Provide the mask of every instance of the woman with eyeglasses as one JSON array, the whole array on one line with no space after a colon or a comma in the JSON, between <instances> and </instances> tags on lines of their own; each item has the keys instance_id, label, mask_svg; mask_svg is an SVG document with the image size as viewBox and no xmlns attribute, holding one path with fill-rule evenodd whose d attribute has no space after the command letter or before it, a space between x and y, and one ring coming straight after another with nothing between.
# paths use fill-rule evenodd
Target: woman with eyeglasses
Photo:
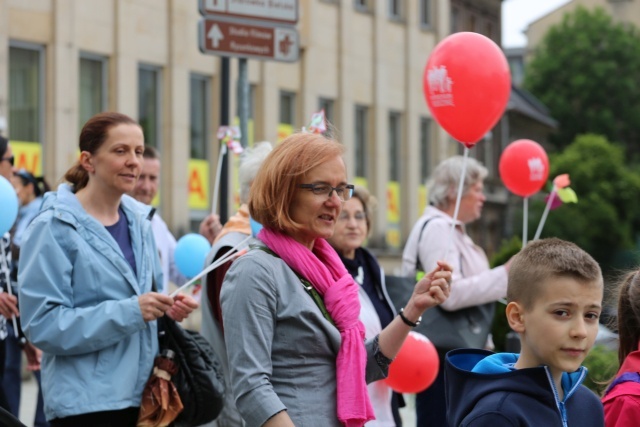
<instances>
[{"instance_id":1,"label":"woman with eyeglasses","mask_svg":"<svg viewBox=\"0 0 640 427\"><path fill-rule=\"evenodd\" d=\"M372 253L362 246L370 233L371 221L371 212L375 205L376 201L365 188L356 186L352 197L343 203L342 211L337 220L334 233L328 241L338 254L341 260L351 275L359 286L358 293L361 307L360 319L365 327L365 338L373 338L392 321L397 314L386 289L384 272ZM370 398L376 417L375 421L368 422L366 427L393 427L402 425L399 410L399 400L403 397L399 394L394 394L390 387L383 381L376 381L367 386Z\"/></svg>"},{"instance_id":2,"label":"woman with eyeglasses","mask_svg":"<svg viewBox=\"0 0 640 427\"><path fill-rule=\"evenodd\" d=\"M5 373L2 385L13 416L19 416L21 396L22 354L24 350L28 363L27 368L35 374L38 385L38 393L36 410L34 422L34 427L44 427L48 426L44 412L44 406L41 388L40 365L41 351L26 340L21 330L16 336L13 326L9 323L8 328L9 333L6 344L6 354ZM51 190L43 177L36 177L25 169L13 171L12 182L17 194L20 206L15 225L13 229L11 250L12 254L12 268L11 275L14 286L14 295L17 295L17 268L24 231L39 211L44 193ZM19 318L16 326L20 329Z\"/></svg>"},{"instance_id":3,"label":"woman with eyeglasses","mask_svg":"<svg viewBox=\"0 0 640 427\"><path fill-rule=\"evenodd\" d=\"M238 409L248 426L361 426L375 417L365 384L386 377L389 364L396 355L409 332L425 310L445 301L449 293L450 265L442 263L418 283L401 317L395 317L388 326L372 339L365 339L365 328L358 318L360 311L358 286L326 240L332 236L345 202L352 197L353 186L348 184L341 143L316 134L300 133L290 136L277 146L265 160L250 189L249 210L252 218L264 226L257 237L260 242L233 263L222 286L221 301L232 387Z\"/></svg>"},{"instance_id":4,"label":"woman with eyeglasses","mask_svg":"<svg viewBox=\"0 0 640 427\"><path fill-rule=\"evenodd\" d=\"M16 296L7 292L10 285L9 273L11 265L11 253L10 249L11 245L10 233L6 232L4 235L0 236L0 331L0 381L4 376L6 349L6 337L8 336L7 321L11 322L12 316L17 316L19 314ZM12 149L7 139L0 135L0 177L10 181L12 176L14 160ZM5 396L4 392L0 386L0 406L10 412L10 408Z\"/></svg>"}]
</instances>

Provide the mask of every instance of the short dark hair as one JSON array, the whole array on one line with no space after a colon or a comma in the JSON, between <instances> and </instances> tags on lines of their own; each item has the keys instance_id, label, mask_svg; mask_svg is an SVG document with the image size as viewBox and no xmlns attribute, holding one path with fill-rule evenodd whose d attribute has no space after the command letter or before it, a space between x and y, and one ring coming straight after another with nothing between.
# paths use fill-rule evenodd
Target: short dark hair
<instances>
[{"instance_id":1,"label":"short dark hair","mask_svg":"<svg viewBox=\"0 0 640 427\"><path fill-rule=\"evenodd\" d=\"M0 135L0 157L4 157L5 154L8 149L8 139Z\"/></svg>"},{"instance_id":2,"label":"short dark hair","mask_svg":"<svg viewBox=\"0 0 640 427\"><path fill-rule=\"evenodd\" d=\"M143 154L143 158L146 159L156 159L160 160L161 157L159 151L154 147L147 145L145 145Z\"/></svg>"},{"instance_id":3,"label":"short dark hair","mask_svg":"<svg viewBox=\"0 0 640 427\"><path fill-rule=\"evenodd\" d=\"M30 172L24 169L19 169L12 174L18 178L23 186L33 185L33 189L35 197L39 197L50 190L50 187L43 176L36 177Z\"/></svg>"},{"instance_id":4,"label":"short dark hair","mask_svg":"<svg viewBox=\"0 0 640 427\"><path fill-rule=\"evenodd\" d=\"M509 302L513 301L520 302L526 310L532 307L536 298L540 293L541 285L550 278L568 277L585 284L597 283L602 287L603 281L602 273L599 265L589 254L573 243L556 238L548 238L535 241L528 244L514 257L510 267L508 277L507 298Z\"/></svg>"}]
</instances>

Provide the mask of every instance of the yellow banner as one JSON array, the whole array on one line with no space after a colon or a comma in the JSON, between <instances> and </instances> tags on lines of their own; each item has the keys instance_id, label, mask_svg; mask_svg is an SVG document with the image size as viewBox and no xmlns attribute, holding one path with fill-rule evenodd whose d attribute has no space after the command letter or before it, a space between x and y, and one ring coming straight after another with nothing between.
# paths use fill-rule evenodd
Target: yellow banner
<instances>
[{"instance_id":1,"label":"yellow banner","mask_svg":"<svg viewBox=\"0 0 640 427\"><path fill-rule=\"evenodd\" d=\"M36 176L42 176L42 148L41 144L36 142L14 141L10 141L11 146L15 160L14 165L16 169L24 169Z\"/></svg>"},{"instance_id":2,"label":"yellow banner","mask_svg":"<svg viewBox=\"0 0 640 427\"><path fill-rule=\"evenodd\" d=\"M278 123L278 128L277 143L281 142L287 137L293 133L294 133L294 129L292 125L290 124L286 124L280 123L279 125Z\"/></svg>"},{"instance_id":3,"label":"yellow banner","mask_svg":"<svg viewBox=\"0 0 640 427\"><path fill-rule=\"evenodd\" d=\"M210 192L209 165L208 161L197 159L190 159L188 163L188 205L190 209L197 210L209 210L211 194Z\"/></svg>"},{"instance_id":4,"label":"yellow banner","mask_svg":"<svg viewBox=\"0 0 640 427\"><path fill-rule=\"evenodd\" d=\"M428 197L427 190L425 185L422 185L418 187L418 216L422 216L427 205L428 201Z\"/></svg>"},{"instance_id":5,"label":"yellow banner","mask_svg":"<svg viewBox=\"0 0 640 427\"><path fill-rule=\"evenodd\" d=\"M368 189L368 182L366 178L362 177L355 177L354 180L354 184L357 186L363 187L367 189Z\"/></svg>"},{"instance_id":6,"label":"yellow banner","mask_svg":"<svg viewBox=\"0 0 640 427\"><path fill-rule=\"evenodd\" d=\"M401 245L400 222L401 215L400 206L400 186L399 182L392 181L387 183L387 221L386 242L389 247L399 249Z\"/></svg>"}]
</instances>

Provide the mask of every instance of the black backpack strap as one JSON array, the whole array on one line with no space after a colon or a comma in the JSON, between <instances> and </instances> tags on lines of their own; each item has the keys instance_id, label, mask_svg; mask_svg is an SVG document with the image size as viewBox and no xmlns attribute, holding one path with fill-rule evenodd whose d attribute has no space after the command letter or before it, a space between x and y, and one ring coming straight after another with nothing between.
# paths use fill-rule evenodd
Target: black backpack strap
<instances>
[{"instance_id":1,"label":"black backpack strap","mask_svg":"<svg viewBox=\"0 0 640 427\"><path fill-rule=\"evenodd\" d=\"M420 272L424 273L424 270L419 258L419 254L420 242L424 231L427 225L434 217L431 217L426 220L423 224L419 234L416 246L416 260L415 265L416 275Z\"/></svg>"}]
</instances>

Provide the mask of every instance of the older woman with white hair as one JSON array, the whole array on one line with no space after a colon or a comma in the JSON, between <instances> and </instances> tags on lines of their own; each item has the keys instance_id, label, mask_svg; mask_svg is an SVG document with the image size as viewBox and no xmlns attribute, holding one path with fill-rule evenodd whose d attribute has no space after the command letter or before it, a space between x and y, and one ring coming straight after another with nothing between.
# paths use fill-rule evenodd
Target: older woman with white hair
<instances>
[{"instance_id":1,"label":"older woman with white hair","mask_svg":"<svg viewBox=\"0 0 640 427\"><path fill-rule=\"evenodd\" d=\"M465 225L479 219L486 198L483 192L483 182L487 175L487 169L473 158L468 159L463 184L463 190L457 220L453 219L457 193L462 173L464 160L462 156L455 156L441 162L434 171L428 183L429 205L412 229L404 250L402 270L404 275L413 277L422 270L430 271L439 259L444 259L453 266L452 285L450 296L444 303L424 317L420 331L430 338L438 350L441 362L439 375L431 387L416 396L417 427L447 425L444 388L443 359L447 351L461 347L483 348L487 345L494 313L494 302L506 296L508 264L491 269L485 252L466 234ZM451 236L451 224L455 224L454 232Z\"/></svg>"}]
</instances>

